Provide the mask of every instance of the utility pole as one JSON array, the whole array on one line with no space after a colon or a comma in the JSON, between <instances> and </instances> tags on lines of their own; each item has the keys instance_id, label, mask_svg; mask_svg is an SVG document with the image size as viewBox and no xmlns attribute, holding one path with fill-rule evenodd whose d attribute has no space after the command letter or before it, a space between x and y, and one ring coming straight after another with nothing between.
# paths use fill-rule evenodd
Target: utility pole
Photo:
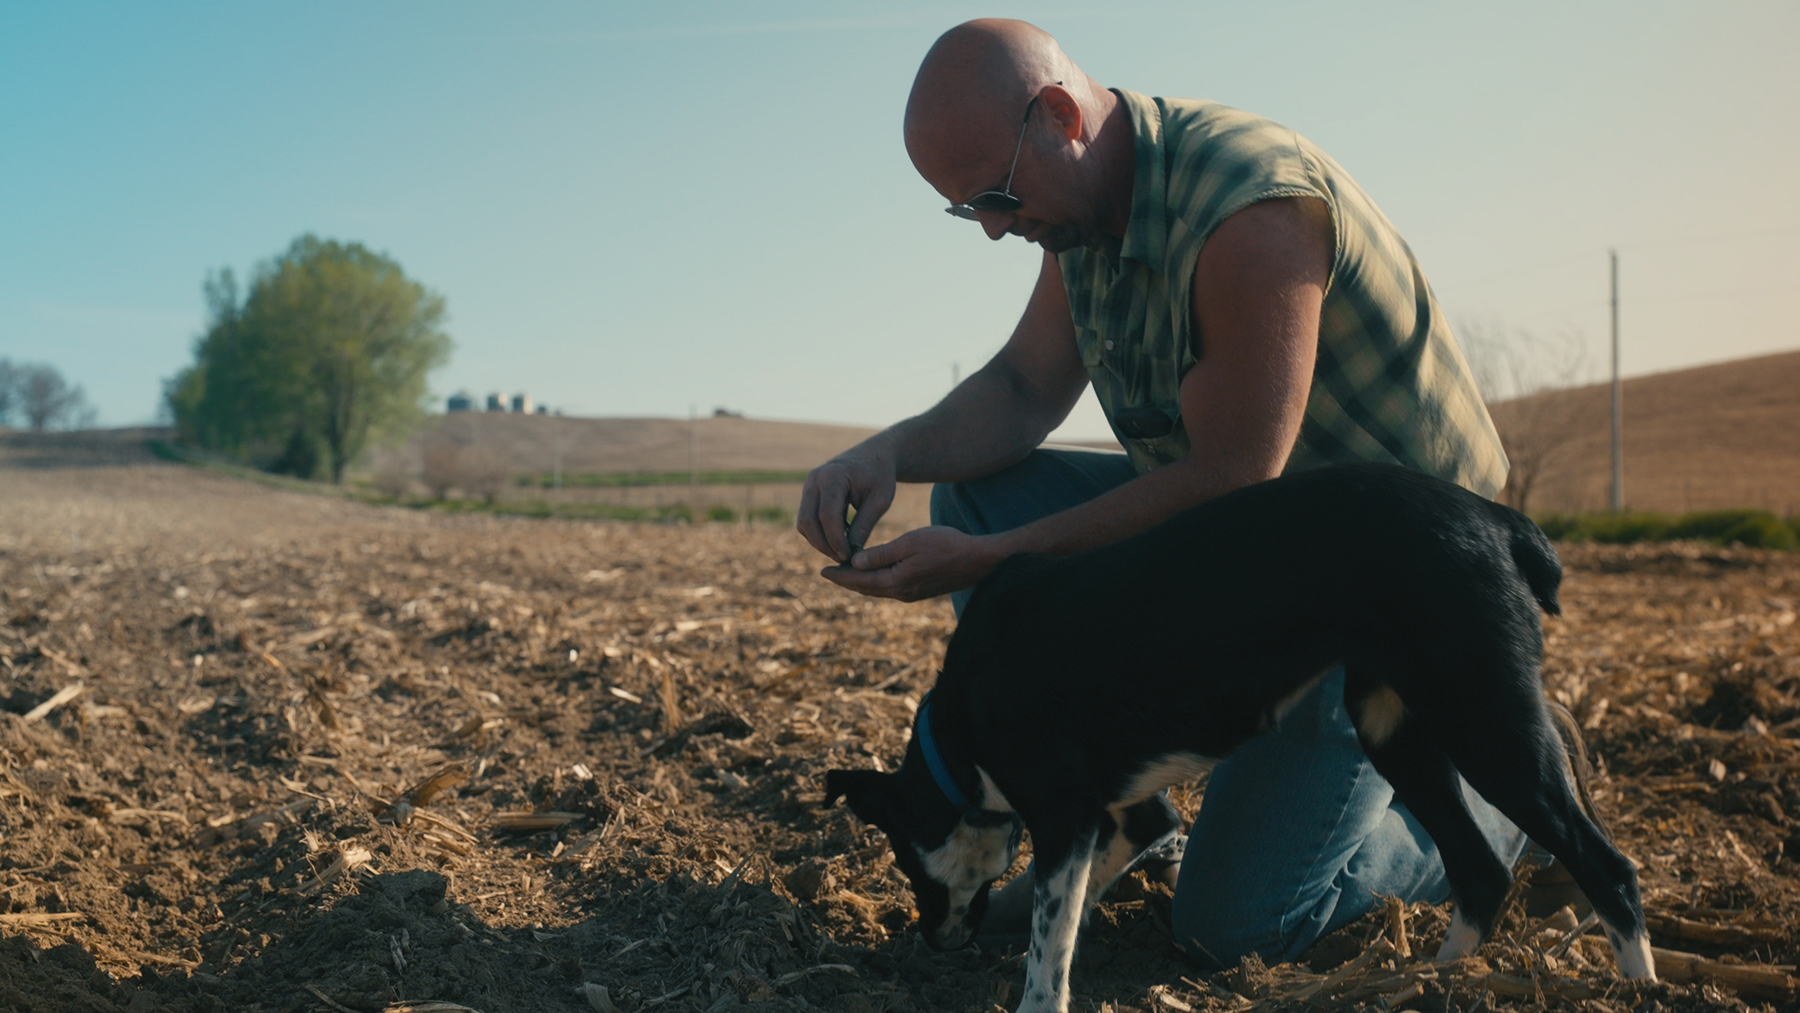
<instances>
[{"instance_id":1,"label":"utility pole","mask_svg":"<svg viewBox=\"0 0 1800 1013\"><path fill-rule=\"evenodd\" d=\"M952 391L960 384L960 362L952 362Z\"/></svg>"},{"instance_id":2,"label":"utility pole","mask_svg":"<svg viewBox=\"0 0 1800 1013\"><path fill-rule=\"evenodd\" d=\"M1619 267L1617 249L1609 251L1611 286L1610 290L1612 361L1611 421L1612 478L1610 500L1611 510L1616 513L1623 509L1622 410L1622 390L1620 363L1618 273Z\"/></svg>"},{"instance_id":3,"label":"utility pole","mask_svg":"<svg viewBox=\"0 0 1800 1013\"><path fill-rule=\"evenodd\" d=\"M559 414L551 418L553 450L553 488L560 491L563 487L563 454L570 435L566 424Z\"/></svg>"},{"instance_id":4,"label":"utility pole","mask_svg":"<svg viewBox=\"0 0 1800 1013\"><path fill-rule=\"evenodd\" d=\"M553 488L559 491L562 487L562 450L563 436L560 425L553 433Z\"/></svg>"}]
</instances>

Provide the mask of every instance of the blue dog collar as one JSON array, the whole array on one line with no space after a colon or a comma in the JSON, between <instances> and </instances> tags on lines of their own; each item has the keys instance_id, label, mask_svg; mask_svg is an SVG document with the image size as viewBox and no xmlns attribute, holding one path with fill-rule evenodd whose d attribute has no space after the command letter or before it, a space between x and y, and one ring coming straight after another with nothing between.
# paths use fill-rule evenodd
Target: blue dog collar
<instances>
[{"instance_id":1,"label":"blue dog collar","mask_svg":"<svg viewBox=\"0 0 1800 1013\"><path fill-rule=\"evenodd\" d=\"M919 707L917 723L917 737L927 767L944 796L963 816L976 808L950 775L939 751L931 730L929 715L931 694L927 693Z\"/></svg>"}]
</instances>

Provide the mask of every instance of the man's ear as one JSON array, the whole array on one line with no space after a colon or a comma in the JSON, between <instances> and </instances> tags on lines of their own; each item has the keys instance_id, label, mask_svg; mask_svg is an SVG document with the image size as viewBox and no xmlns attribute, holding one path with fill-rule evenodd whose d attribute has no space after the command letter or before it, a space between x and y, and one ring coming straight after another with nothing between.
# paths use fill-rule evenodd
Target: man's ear
<instances>
[{"instance_id":1,"label":"man's ear","mask_svg":"<svg viewBox=\"0 0 1800 1013\"><path fill-rule=\"evenodd\" d=\"M851 808L864 822L884 828L890 811L895 775L868 769L851 770L835 769L827 772L825 806L832 806L841 798L845 799Z\"/></svg>"},{"instance_id":2,"label":"man's ear","mask_svg":"<svg viewBox=\"0 0 1800 1013\"><path fill-rule=\"evenodd\" d=\"M1083 126L1083 111L1074 96L1059 83L1055 85L1047 85L1039 93L1038 98L1055 130L1070 140L1081 138Z\"/></svg>"}]
</instances>

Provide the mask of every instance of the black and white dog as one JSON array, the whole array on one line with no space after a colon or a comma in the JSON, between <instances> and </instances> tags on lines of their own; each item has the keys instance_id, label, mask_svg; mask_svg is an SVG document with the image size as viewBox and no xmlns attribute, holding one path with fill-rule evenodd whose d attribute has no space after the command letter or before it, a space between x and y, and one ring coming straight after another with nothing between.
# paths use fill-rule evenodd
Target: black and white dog
<instances>
[{"instance_id":1,"label":"black and white dog","mask_svg":"<svg viewBox=\"0 0 1800 1013\"><path fill-rule=\"evenodd\" d=\"M1541 608L1556 615L1561 565L1545 535L1525 516L1450 484L1389 465L1323 467L1247 487L1197 506L1138 536L1076 556L1014 555L977 587L950 642L938 683L919 709L913 736L897 772L834 770L826 776L827 806L843 796L860 818L884 831L913 887L926 942L942 950L969 943L986 909L988 887L1016 857L1021 825L1031 832L1037 875L1023 1011L1066 1011L1068 967L1086 910L1139 855L1176 834L1176 818L1158 790L1193 775L1270 725L1336 663L1345 666L1345 705L1373 764L1438 845L1456 904L1439 960L1470 954L1491 929L1512 880L1467 811L1457 774L1565 865L1599 915L1625 978L1655 978L1634 869L1580 806L1540 688Z\"/></svg>"}]
</instances>

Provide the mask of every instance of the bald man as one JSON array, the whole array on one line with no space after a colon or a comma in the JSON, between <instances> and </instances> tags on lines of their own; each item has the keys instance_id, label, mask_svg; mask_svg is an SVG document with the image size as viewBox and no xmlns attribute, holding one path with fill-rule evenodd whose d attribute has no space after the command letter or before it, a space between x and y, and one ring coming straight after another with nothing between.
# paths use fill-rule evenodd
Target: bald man
<instances>
[{"instance_id":1,"label":"bald man","mask_svg":"<svg viewBox=\"0 0 1800 1013\"><path fill-rule=\"evenodd\" d=\"M1073 553L1132 535L1210 497L1287 472L1339 461L1392 461L1493 496L1506 476L1499 440L1420 268L1391 224L1340 166L1289 128L1215 103L1108 90L1081 71L1046 33L1020 21L981 20L947 31L924 57L905 110L905 145L918 172L993 241L1013 235L1044 248L1042 268L1018 325L996 356L926 413L899 423L815 469L805 483L798 530L835 563L822 576L861 593L911 601L949 593L959 614L970 588L1010 553ZM1449 893L1434 846L1364 758L1342 705L1340 668L1279 724L1214 770L1189 840L1173 907L1178 938L1195 956L1228 966L1248 952L1283 961L1370 908L1378 894L1441 902ZM1125 455L1039 448L1091 384ZM897 482L933 482L932 525L865 549L864 542L891 502ZM998 892L987 920L991 935L1024 930L1031 902L1028 884ZM1503 860L1518 855L1523 836L1474 796L1470 801ZM1142 630L1094 630L1094 636L1138 637Z\"/></svg>"}]
</instances>

